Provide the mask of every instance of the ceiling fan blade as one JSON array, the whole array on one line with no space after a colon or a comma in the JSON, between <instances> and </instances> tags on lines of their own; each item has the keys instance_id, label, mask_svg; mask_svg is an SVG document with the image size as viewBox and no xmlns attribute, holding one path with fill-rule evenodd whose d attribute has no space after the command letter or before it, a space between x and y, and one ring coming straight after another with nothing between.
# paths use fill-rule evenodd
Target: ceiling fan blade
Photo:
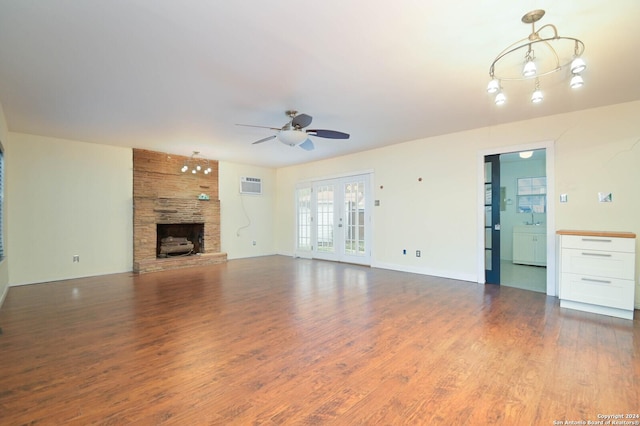
<instances>
[{"instance_id":1,"label":"ceiling fan blade","mask_svg":"<svg viewBox=\"0 0 640 426\"><path fill-rule=\"evenodd\" d=\"M300 114L295 116L292 120L292 125L296 128L300 129L301 128L307 127L312 121L312 117L306 114Z\"/></svg>"},{"instance_id":2,"label":"ceiling fan blade","mask_svg":"<svg viewBox=\"0 0 640 426\"><path fill-rule=\"evenodd\" d=\"M276 135L272 135L254 142L251 144L257 144L265 142L273 139L276 138Z\"/></svg>"},{"instance_id":3,"label":"ceiling fan blade","mask_svg":"<svg viewBox=\"0 0 640 426\"><path fill-rule=\"evenodd\" d=\"M237 124L236 122L236 126L251 127L258 128L262 128L274 130L281 130L280 128L276 128L272 127L255 125L241 124Z\"/></svg>"},{"instance_id":4,"label":"ceiling fan blade","mask_svg":"<svg viewBox=\"0 0 640 426\"><path fill-rule=\"evenodd\" d=\"M346 133L330 130L316 129L312 130L307 130L307 134L324 138L337 139L347 139L351 136Z\"/></svg>"},{"instance_id":5,"label":"ceiling fan blade","mask_svg":"<svg viewBox=\"0 0 640 426\"><path fill-rule=\"evenodd\" d=\"M314 150L314 146L313 142L309 139L306 139L304 142L299 145L299 147L305 150L309 151Z\"/></svg>"}]
</instances>

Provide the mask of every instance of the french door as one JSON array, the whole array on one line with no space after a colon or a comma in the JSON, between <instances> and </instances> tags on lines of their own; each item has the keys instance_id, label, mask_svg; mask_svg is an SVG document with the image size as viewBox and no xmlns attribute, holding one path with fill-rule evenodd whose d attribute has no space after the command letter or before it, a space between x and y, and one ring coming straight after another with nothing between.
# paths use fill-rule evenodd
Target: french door
<instances>
[{"instance_id":1,"label":"french door","mask_svg":"<svg viewBox=\"0 0 640 426\"><path fill-rule=\"evenodd\" d=\"M297 244L296 251L298 255L320 259L369 265L371 261L371 224L370 175L367 174L317 181L309 185L297 187Z\"/></svg>"}]
</instances>

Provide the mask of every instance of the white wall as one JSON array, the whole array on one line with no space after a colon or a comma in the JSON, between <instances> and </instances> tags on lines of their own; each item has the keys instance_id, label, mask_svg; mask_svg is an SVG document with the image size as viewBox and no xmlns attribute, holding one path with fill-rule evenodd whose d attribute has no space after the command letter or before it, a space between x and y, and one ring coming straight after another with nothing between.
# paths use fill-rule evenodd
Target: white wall
<instances>
[{"instance_id":1,"label":"white wall","mask_svg":"<svg viewBox=\"0 0 640 426\"><path fill-rule=\"evenodd\" d=\"M275 254L274 235L274 211L276 195L275 184L275 169L224 162L220 161L219 166L219 194L221 209L221 250L227 253L228 259L251 257ZM241 195L239 191L240 185L240 180L242 176L262 179L263 195Z\"/></svg>"},{"instance_id":2,"label":"white wall","mask_svg":"<svg viewBox=\"0 0 640 426\"><path fill-rule=\"evenodd\" d=\"M374 198L382 203L374 209L373 265L474 281L479 281L477 268L479 224L477 215L478 155L483 151L545 141L555 141L555 194L567 193L570 201L564 205L556 202L555 221L557 229L586 229L640 232L640 192L638 185L640 181L640 121L638 117L640 101L622 104L418 140L324 161L277 169L277 251L283 253L293 252L294 243L293 189L296 182L316 177L366 169L374 169ZM612 191L614 202L607 204L597 203L598 191ZM422 249L422 258L401 255L405 247L410 254Z\"/></svg>"},{"instance_id":3,"label":"white wall","mask_svg":"<svg viewBox=\"0 0 640 426\"><path fill-rule=\"evenodd\" d=\"M133 251L132 246L132 149L14 133L10 133L7 146L6 179L7 197L9 201L7 215L8 227L9 283L14 285L131 271ZM80 255L80 262L73 263L73 255Z\"/></svg>"},{"instance_id":4,"label":"white wall","mask_svg":"<svg viewBox=\"0 0 640 426\"><path fill-rule=\"evenodd\" d=\"M475 280L475 268L476 248L471 244L464 244L465 240L475 241L476 223L476 186L477 160L474 154L462 152L468 146L464 132L426 140L420 140L323 161L309 163L299 166L278 169L277 240L278 252L288 253L293 251L295 237L294 232L294 184L301 180L365 170L373 170L373 185L374 199L380 201L380 205L373 208L373 266L444 276L467 280ZM421 250L422 256L418 258L414 257L415 250ZM402 254L403 249L407 250L407 255Z\"/></svg>"},{"instance_id":5,"label":"white wall","mask_svg":"<svg viewBox=\"0 0 640 426\"><path fill-rule=\"evenodd\" d=\"M8 198L6 195L6 170L5 172L5 190L3 207L3 227L2 225L4 241L5 258L0 261L0 306L1 306L7 293L9 284L8 262L7 239L7 208ZM1 102L0 105L0 141L6 149L6 145L7 145L9 133ZM7 162L5 156L5 165Z\"/></svg>"}]
</instances>

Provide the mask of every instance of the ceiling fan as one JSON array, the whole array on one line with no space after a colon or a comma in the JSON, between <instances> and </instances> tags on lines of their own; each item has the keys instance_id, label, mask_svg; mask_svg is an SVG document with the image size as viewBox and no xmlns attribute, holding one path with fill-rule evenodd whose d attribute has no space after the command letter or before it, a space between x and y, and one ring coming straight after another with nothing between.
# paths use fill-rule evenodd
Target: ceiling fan
<instances>
[{"instance_id":1,"label":"ceiling fan","mask_svg":"<svg viewBox=\"0 0 640 426\"><path fill-rule=\"evenodd\" d=\"M300 114L294 110L289 110L284 113L290 118L289 122L280 128L253 125L237 124L241 126L265 128L278 131L277 133L252 143L259 144L273 139L277 137L283 144L291 146L298 146L303 149L309 151L314 149L314 144L307 136L314 136L332 139L348 139L350 135L339 131L318 129L304 129L312 123L312 117L304 113Z\"/></svg>"}]
</instances>

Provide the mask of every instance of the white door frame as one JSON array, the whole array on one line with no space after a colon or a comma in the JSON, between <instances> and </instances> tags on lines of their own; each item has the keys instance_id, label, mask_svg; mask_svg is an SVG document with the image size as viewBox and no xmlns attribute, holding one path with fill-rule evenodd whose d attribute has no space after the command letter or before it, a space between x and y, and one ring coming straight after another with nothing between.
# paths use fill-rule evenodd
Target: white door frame
<instances>
[{"instance_id":1,"label":"white door frame","mask_svg":"<svg viewBox=\"0 0 640 426\"><path fill-rule=\"evenodd\" d=\"M484 221L484 162L485 156L490 155L540 149L546 149L547 202L547 225L546 229L547 235L547 264L546 271L547 289L546 294L553 297L558 295L556 251L555 198L555 141L544 141L535 143L498 147L479 151L477 161L477 234L478 253L477 262L477 275L478 283L485 284L485 253L484 240L485 236Z\"/></svg>"}]
</instances>

